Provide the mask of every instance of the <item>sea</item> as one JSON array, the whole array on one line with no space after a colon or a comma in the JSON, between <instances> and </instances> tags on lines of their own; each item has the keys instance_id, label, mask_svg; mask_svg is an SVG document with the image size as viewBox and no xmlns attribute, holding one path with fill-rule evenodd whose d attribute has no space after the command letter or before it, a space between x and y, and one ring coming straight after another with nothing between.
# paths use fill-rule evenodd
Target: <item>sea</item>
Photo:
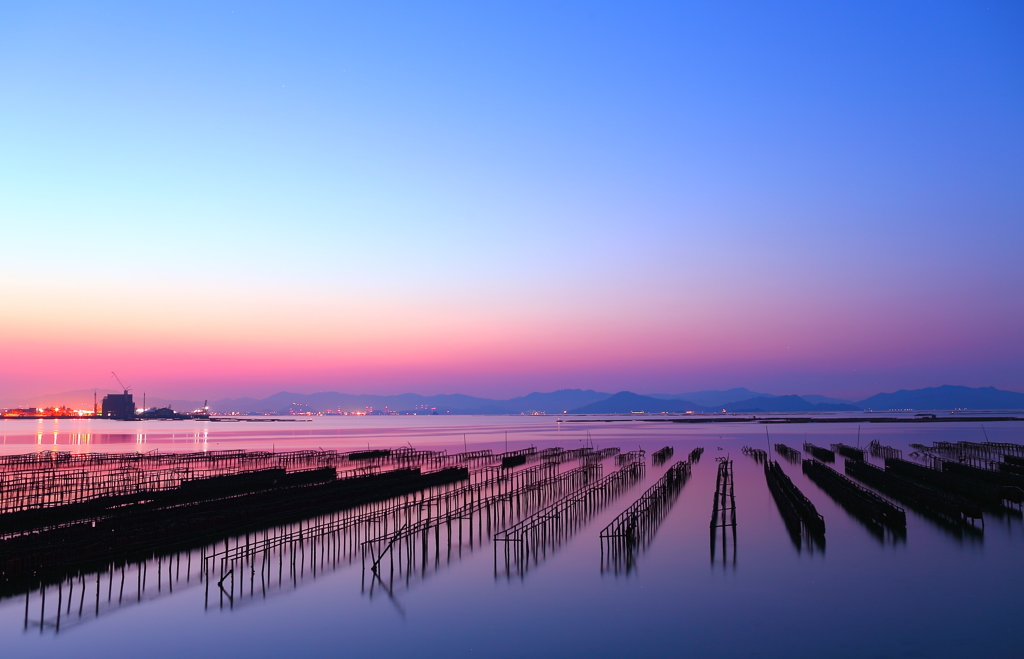
<instances>
[{"instance_id":1,"label":"sea","mask_svg":"<svg viewBox=\"0 0 1024 659\"><path fill-rule=\"evenodd\" d=\"M642 462L643 470L584 508L562 511L569 518L523 561L495 538L504 528L541 510L519 510L508 517L457 521L458 530L442 527L392 546L373 570L360 543L329 532L322 518L124 566L78 575L58 586L6 594L0 605L0 656L9 657L364 657L1024 657L1024 524L1020 508L991 509L972 525L949 524L905 505L906 532L876 526L836 500L773 447L780 443L806 454L803 444L892 447L906 457L935 442L1024 442L1024 422L879 422L870 416L845 422L765 423L743 419L697 423L671 416L350 416L214 421L0 420L0 453L172 452L415 449L447 452L617 448ZM697 447L704 448L682 484L664 498L642 541L623 553L600 533ZM766 483L763 459L774 460L824 518L825 541L789 530ZM226 576L215 557L225 548L253 546L261 538L285 539ZM732 490L718 497L720 464L731 462ZM600 463L603 477L622 468L611 454ZM673 457L657 465L652 454L671 446ZM580 466L571 459L556 468L563 472ZM866 461L882 466L868 451ZM842 473L842 456L832 466Z\"/></svg>"}]
</instances>

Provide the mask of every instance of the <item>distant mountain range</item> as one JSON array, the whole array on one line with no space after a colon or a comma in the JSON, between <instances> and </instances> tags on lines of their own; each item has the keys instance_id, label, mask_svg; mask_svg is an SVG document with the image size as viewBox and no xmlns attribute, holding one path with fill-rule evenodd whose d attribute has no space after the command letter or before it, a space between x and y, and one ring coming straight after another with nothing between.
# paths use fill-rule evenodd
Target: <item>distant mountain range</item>
<instances>
[{"instance_id":1,"label":"distant mountain range","mask_svg":"<svg viewBox=\"0 0 1024 659\"><path fill-rule=\"evenodd\" d=\"M726 390L709 390L676 394L648 394L653 398L668 400L671 399L688 401L692 404L711 408L718 407L731 402L759 397L771 397L771 394L760 393L744 388L734 388Z\"/></svg>"},{"instance_id":2,"label":"distant mountain range","mask_svg":"<svg viewBox=\"0 0 1024 659\"><path fill-rule=\"evenodd\" d=\"M878 394L858 402L813 395L773 395L742 388L693 392L681 394L657 394L645 395L627 391L610 394L591 390L567 389L546 393L536 393L505 400L496 400L459 394L425 396L417 394L383 395L358 395L329 392L309 394L281 392L263 399L243 398L212 401L208 404L214 413L285 414L304 412L385 410L423 414L516 414L538 412L549 414L615 414L635 412L731 412L744 413L916 410L1024 410L1024 394L987 387L979 388L945 386ZM92 406L93 390L82 390L13 402L7 406L37 406L65 404L73 407ZM172 400L149 396L146 400L147 406L170 406L179 411L188 411L201 407L204 401ZM141 407L143 398L136 393L136 402ZM99 398L109 391L99 390Z\"/></svg>"},{"instance_id":3,"label":"distant mountain range","mask_svg":"<svg viewBox=\"0 0 1024 659\"><path fill-rule=\"evenodd\" d=\"M902 390L892 393L881 393L856 403L863 409L878 410L901 409L928 410L949 410L958 409L981 410L1024 410L1024 394L1015 392L999 390L993 387L976 388L946 385L914 390Z\"/></svg>"},{"instance_id":4,"label":"distant mountain range","mask_svg":"<svg viewBox=\"0 0 1024 659\"><path fill-rule=\"evenodd\" d=\"M610 397L570 411L575 414L608 414L641 411L650 413L671 412L749 412L753 413L788 412L859 411L859 407L845 403L814 403L795 395L782 396L758 395L752 398L714 406L700 405L690 401L677 399L663 399L635 394L624 390Z\"/></svg>"},{"instance_id":5,"label":"distant mountain range","mask_svg":"<svg viewBox=\"0 0 1024 659\"><path fill-rule=\"evenodd\" d=\"M757 398L781 398L772 394L755 392L745 388L734 388L727 390L713 390L685 393L675 395L667 394L649 394L649 397L666 400L671 399L688 401L693 405L710 409L720 408L729 405L734 405L739 401L747 401ZM804 403L845 405L854 403L850 400L831 398L818 395L800 395Z\"/></svg>"},{"instance_id":6,"label":"distant mountain range","mask_svg":"<svg viewBox=\"0 0 1024 659\"><path fill-rule=\"evenodd\" d=\"M587 390L572 389L545 393L534 393L506 400L497 400L458 394L427 396L412 393L396 395L357 395L332 392L305 394L282 392L263 399L246 398L217 400L209 403L212 412L236 412L253 414L276 413L286 414L305 411L319 412L328 411L364 411L369 407L375 412L385 411L449 414L516 414L533 412L560 413L607 398L610 394ZM194 402L173 401L191 406Z\"/></svg>"}]
</instances>

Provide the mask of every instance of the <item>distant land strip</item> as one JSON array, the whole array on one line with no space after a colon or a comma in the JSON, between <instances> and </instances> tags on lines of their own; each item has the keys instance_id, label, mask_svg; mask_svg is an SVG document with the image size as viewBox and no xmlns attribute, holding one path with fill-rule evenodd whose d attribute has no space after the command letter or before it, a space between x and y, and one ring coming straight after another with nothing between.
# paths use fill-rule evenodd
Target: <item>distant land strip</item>
<instances>
[{"instance_id":1,"label":"distant land strip","mask_svg":"<svg viewBox=\"0 0 1024 659\"><path fill-rule=\"evenodd\" d=\"M881 393L859 401L852 401L816 395L773 395L744 388L698 391L679 394L642 394L626 391L611 394L592 390L564 389L546 393L537 392L506 400L496 400L459 394L425 396L420 394L360 395L331 392L305 394L282 392L262 399L240 398L209 401L208 410L213 415L290 416L326 414L479 415L561 414L596 415L640 413L747 414L783 414L853 412L957 412L972 411L1007 412L1024 411L1024 394L990 387L943 386ZM94 396L113 392L97 390L80 390L16 401L0 406L1 410L85 406L91 410ZM156 407L187 411L204 407L205 401L163 399L149 395L150 410ZM835 423L846 416L827 418Z\"/></svg>"},{"instance_id":2,"label":"distant land strip","mask_svg":"<svg viewBox=\"0 0 1024 659\"><path fill-rule=\"evenodd\" d=\"M934 415L907 417L864 417L802 416L798 417L776 416L766 418L754 416L746 417L721 416L655 418L639 418L634 420L646 422L695 423L713 423L747 421L765 424L810 423L909 423L986 422L1024 421L1024 416L983 416L959 414L942 415ZM616 420L592 419L568 419L567 422L599 422Z\"/></svg>"}]
</instances>

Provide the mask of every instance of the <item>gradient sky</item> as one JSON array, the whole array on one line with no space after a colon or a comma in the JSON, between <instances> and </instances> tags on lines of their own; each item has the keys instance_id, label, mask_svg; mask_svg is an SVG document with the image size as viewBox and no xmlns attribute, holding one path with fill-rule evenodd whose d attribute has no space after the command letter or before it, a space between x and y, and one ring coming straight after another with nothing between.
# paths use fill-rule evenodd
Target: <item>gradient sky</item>
<instances>
[{"instance_id":1,"label":"gradient sky","mask_svg":"<svg viewBox=\"0 0 1024 659\"><path fill-rule=\"evenodd\" d=\"M948 384L1024 389L1024 5L1018 2L642 3L238 3L205 1L192 3L3 3L0 14L0 397L114 385L110 370L155 396L200 398L334 390L356 393L460 393L497 397L568 387L669 393L740 385L774 393L821 393L855 398L886 390Z\"/></svg>"}]
</instances>

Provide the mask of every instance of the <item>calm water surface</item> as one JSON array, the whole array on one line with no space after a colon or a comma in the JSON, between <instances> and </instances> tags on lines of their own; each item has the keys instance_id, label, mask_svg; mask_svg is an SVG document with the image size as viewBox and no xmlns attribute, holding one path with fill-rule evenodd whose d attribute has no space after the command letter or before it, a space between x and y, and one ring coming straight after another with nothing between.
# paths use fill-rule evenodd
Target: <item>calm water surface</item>
<instances>
[{"instance_id":1,"label":"calm water surface","mask_svg":"<svg viewBox=\"0 0 1024 659\"><path fill-rule=\"evenodd\" d=\"M826 518L827 547L798 549L788 534L765 483L762 466L740 452L743 445L766 448L765 426L752 424L687 425L626 420L613 423L556 423L554 417L327 417L307 423L114 422L94 421L0 421L5 454L51 449L78 451L268 449L397 447L506 450L531 446L578 448L589 438L597 447L644 448L649 455L645 479L624 492L522 575L495 569L495 553L486 533L421 568L390 581L390 592L365 576L360 559L305 570L293 579L249 589L240 575L235 602L224 604L199 581L196 566L153 561L145 566L145 593L135 567L122 574L88 575L86 589L60 593L61 628L55 629L56 589L48 589L44 608L38 594L16 597L0 602L0 648L9 657L108 657L132 654L151 657L388 656L486 656L921 657L1024 657L1024 528L1020 513L987 514L980 535L950 531L908 509L907 536L876 535L801 474L800 466L780 460L784 470ZM599 531L661 476L666 468L698 445L706 449L654 539L628 572L603 569ZM738 520L735 553L711 555L709 529L718 456L734 459ZM862 445L873 439L909 452L909 443L986 439L979 424L864 424L860 427ZM800 449L804 441L857 443L857 424L771 426L771 439ZM989 440L1024 443L1024 424L986 423ZM675 457L662 467L650 465L650 453L666 444L675 447ZM608 459L605 475L617 467Z\"/></svg>"}]
</instances>

